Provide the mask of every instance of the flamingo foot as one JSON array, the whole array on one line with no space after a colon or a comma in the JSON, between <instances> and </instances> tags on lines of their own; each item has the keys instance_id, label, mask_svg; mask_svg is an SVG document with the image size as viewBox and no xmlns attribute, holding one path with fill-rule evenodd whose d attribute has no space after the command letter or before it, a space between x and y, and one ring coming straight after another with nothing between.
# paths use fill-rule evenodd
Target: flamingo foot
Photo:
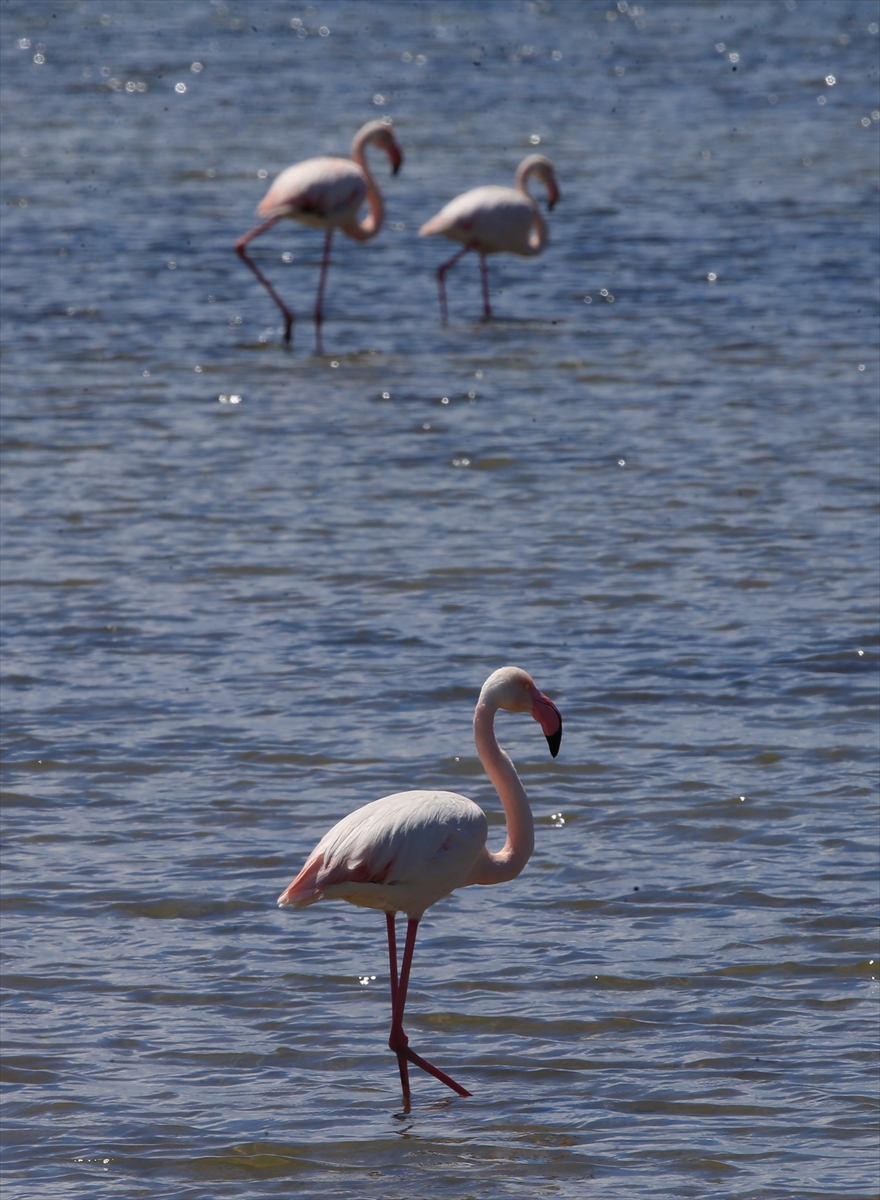
<instances>
[{"instance_id":1,"label":"flamingo foot","mask_svg":"<svg viewBox=\"0 0 880 1200\"><path fill-rule=\"evenodd\" d=\"M462 1097L472 1097L471 1093L447 1074L408 1048L405 1053L408 1060L434 1077Z\"/></svg>"},{"instance_id":2,"label":"flamingo foot","mask_svg":"<svg viewBox=\"0 0 880 1200\"><path fill-rule=\"evenodd\" d=\"M408 1079L407 1060L438 1080L462 1097L472 1097L471 1093L447 1074L423 1058L409 1047L407 1037L402 1028L395 1037L394 1030L389 1038L389 1046L397 1055L403 1089L404 1100L408 1103L410 1099L410 1095Z\"/></svg>"}]
</instances>

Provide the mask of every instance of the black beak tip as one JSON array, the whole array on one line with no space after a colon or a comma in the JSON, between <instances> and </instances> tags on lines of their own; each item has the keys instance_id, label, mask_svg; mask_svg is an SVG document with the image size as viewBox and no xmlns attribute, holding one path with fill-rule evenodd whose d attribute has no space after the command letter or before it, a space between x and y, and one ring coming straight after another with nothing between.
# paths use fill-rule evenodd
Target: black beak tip
<instances>
[{"instance_id":1,"label":"black beak tip","mask_svg":"<svg viewBox=\"0 0 880 1200\"><path fill-rule=\"evenodd\" d=\"M403 161L402 156L399 161L393 164L392 169L392 175L396 176L398 173Z\"/></svg>"},{"instance_id":2,"label":"black beak tip","mask_svg":"<svg viewBox=\"0 0 880 1200\"><path fill-rule=\"evenodd\" d=\"M560 749L562 733L561 721L558 730L552 734L546 736L550 752L552 757L556 758Z\"/></svg>"}]
</instances>

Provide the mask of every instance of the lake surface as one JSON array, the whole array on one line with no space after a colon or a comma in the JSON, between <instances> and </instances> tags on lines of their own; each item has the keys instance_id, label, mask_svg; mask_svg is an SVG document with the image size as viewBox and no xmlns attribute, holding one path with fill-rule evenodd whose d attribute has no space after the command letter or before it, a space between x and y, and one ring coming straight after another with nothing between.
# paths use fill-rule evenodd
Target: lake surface
<instances>
[{"instance_id":1,"label":"lake surface","mask_svg":"<svg viewBox=\"0 0 880 1200\"><path fill-rule=\"evenodd\" d=\"M4 1197L295 1197L380 1200L746 1198L866 1200L877 1195L878 889L878 3L866 0L706 3L199 3L8 0L0 9L3 116ZM468 793L489 812L491 846L503 841L503 813L472 746L471 715L483 679L506 661L525 667L562 710L566 734L555 762L531 720L501 714L497 732L519 769L536 813L536 853L517 881L459 892L428 911L420 932L406 1022L412 1045L475 1093L463 1101L417 1070L405 1114L393 1055L382 915L336 903L280 912L274 902L326 828L359 804L411 786ZM397 178L374 156L388 218L376 240L334 244L321 355L310 322L322 235L286 222L252 243L252 254L299 315L292 350L281 345L281 314L232 251L272 178L292 161L347 150L357 127L390 115L407 158ZM562 191L543 256L490 261L494 320L483 322L477 261L469 255L449 273L450 324L440 327L434 270L453 248L415 231L454 194L484 183L510 183L519 160L536 149L553 159Z\"/></svg>"}]
</instances>

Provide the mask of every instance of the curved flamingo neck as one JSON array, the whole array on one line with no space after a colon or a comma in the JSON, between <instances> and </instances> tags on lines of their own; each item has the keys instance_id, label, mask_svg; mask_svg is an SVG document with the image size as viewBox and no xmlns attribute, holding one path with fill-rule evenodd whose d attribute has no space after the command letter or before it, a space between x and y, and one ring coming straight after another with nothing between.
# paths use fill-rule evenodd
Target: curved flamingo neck
<instances>
[{"instance_id":1,"label":"curved flamingo neck","mask_svg":"<svg viewBox=\"0 0 880 1200\"><path fill-rule=\"evenodd\" d=\"M545 222L539 209L535 206L532 226L527 245L528 249L527 251L528 255L536 255L540 253L546 245L547 239L547 227Z\"/></svg>"},{"instance_id":2,"label":"curved flamingo neck","mask_svg":"<svg viewBox=\"0 0 880 1200\"><path fill-rule=\"evenodd\" d=\"M532 203L534 215L525 253L530 256L539 254L545 246L547 241L547 226L528 188L528 182L531 176L541 170L541 164L527 159L516 169L515 184L518 189L525 194Z\"/></svg>"},{"instance_id":3,"label":"curved flamingo neck","mask_svg":"<svg viewBox=\"0 0 880 1200\"><path fill-rule=\"evenodd\" d=\"M534 823L527 796L511 760L498 743L494 731L494 719L498 706L489 696L481 695L474 714L474 740L481 762L497 792L505 813L507 824L507 836L503 848L496 854L485 850L478 863L473 882L491 884L513 879L523 870L534 849Z\"/></svg>"},{"instance_id":4,"label":"curved flamingo neck","mask_svg":"<svg viewBox=\"0 0 880 1200\"><path fill-rule=\"evenodd\" d=\"M360 221L355 218L350 224L343 226L343 232L353 240L365 241L375 236L381 229L384 219L384 205L382 197L373 177L366 159L365 149L370 140L369 133L362 137L359 132L354 139L351 150L351 157L364 176L367 187L366 198L369 210L366 216Z\"/></svg>"}]
</instances>

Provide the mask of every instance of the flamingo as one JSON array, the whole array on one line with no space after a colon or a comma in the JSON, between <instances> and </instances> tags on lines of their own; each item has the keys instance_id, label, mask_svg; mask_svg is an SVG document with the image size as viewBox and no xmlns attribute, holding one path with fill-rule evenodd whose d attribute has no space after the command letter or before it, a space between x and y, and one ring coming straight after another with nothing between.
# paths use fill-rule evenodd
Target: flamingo
<instances>
[{"instance_id":1,"label":"flamingo","mask_svg":"<svg viewBox=\"0 0 880 1200\"><path fill-rule=\"evenodd\" d=\"M561 743L562 721L558 709L525 671L511 665L493 672L482 687L474 714L474 738L479 757L501 801L507 820L507 841L498 853L486 848L488 824L485 814L472 800L450 791L420 790L392 794L361 807L337 823L319 842L296 877L277 899L279 907L304 907L323 899L339 899L385 912L389 954L392 1020L389 1044L397 1058L405 1106L410 1102L408 1063L418 1066L464 1098L473 1094L410 1048L402 1023L418 925L426 909L459 887L495 884L513 879L522 871L534 849L533 819L527 796L510 758L497 743L493 727L496 710L530 713L541 726L554 759ZM395 921L398 910L408 917L404 951L398 975Z\"/></svg>"},{"instance_id":2,"label":"flamingo","mask_svg":"<svg viewBox=\"0 0 880 1200\"><path fill-rule=\"evenodd\" d=\"M489 294L486 255L507 252L533 257L542 251L547 241L547 228L536 203L528 191L528 180L533 175L546 187L548 209L552 210L560 195L552 163L547 157L535 154L524 159L517 168L514 188L486 186L471 190L454 198L419 230L420 237L441 234L464 247L437 269L442 324L447 322L445 274L469 249L479 253L485 320L492 316Z\"/></svg>"},{"instance_id":3,"label":"flamingo","mask_svg":"<svg viewBox=\"0 0 880 1200\"><path fill-rule=\"evenodd\" d=\"M285 319L284 342L290 344L294 316L275 289L247 253L246 246L282 218L289 217L306 225L325 229L325 241L314 315L318 348L320 353L320 329L323 318L323 299L333 233L336 227L355 241L368 241L380 231L384 217L384 204L365 157L366 146L372 144L386 152L396 175L404 158L389 123L378 120L367 123L358 131L352 142L350 159L327 157L312 158L287 168L275 180L256 210L266 220L236 241L235 250L267 290L280 309ZM358 212L365 198L370 210L364 220L358 220Z\"/></svg>"}]
</instances>

